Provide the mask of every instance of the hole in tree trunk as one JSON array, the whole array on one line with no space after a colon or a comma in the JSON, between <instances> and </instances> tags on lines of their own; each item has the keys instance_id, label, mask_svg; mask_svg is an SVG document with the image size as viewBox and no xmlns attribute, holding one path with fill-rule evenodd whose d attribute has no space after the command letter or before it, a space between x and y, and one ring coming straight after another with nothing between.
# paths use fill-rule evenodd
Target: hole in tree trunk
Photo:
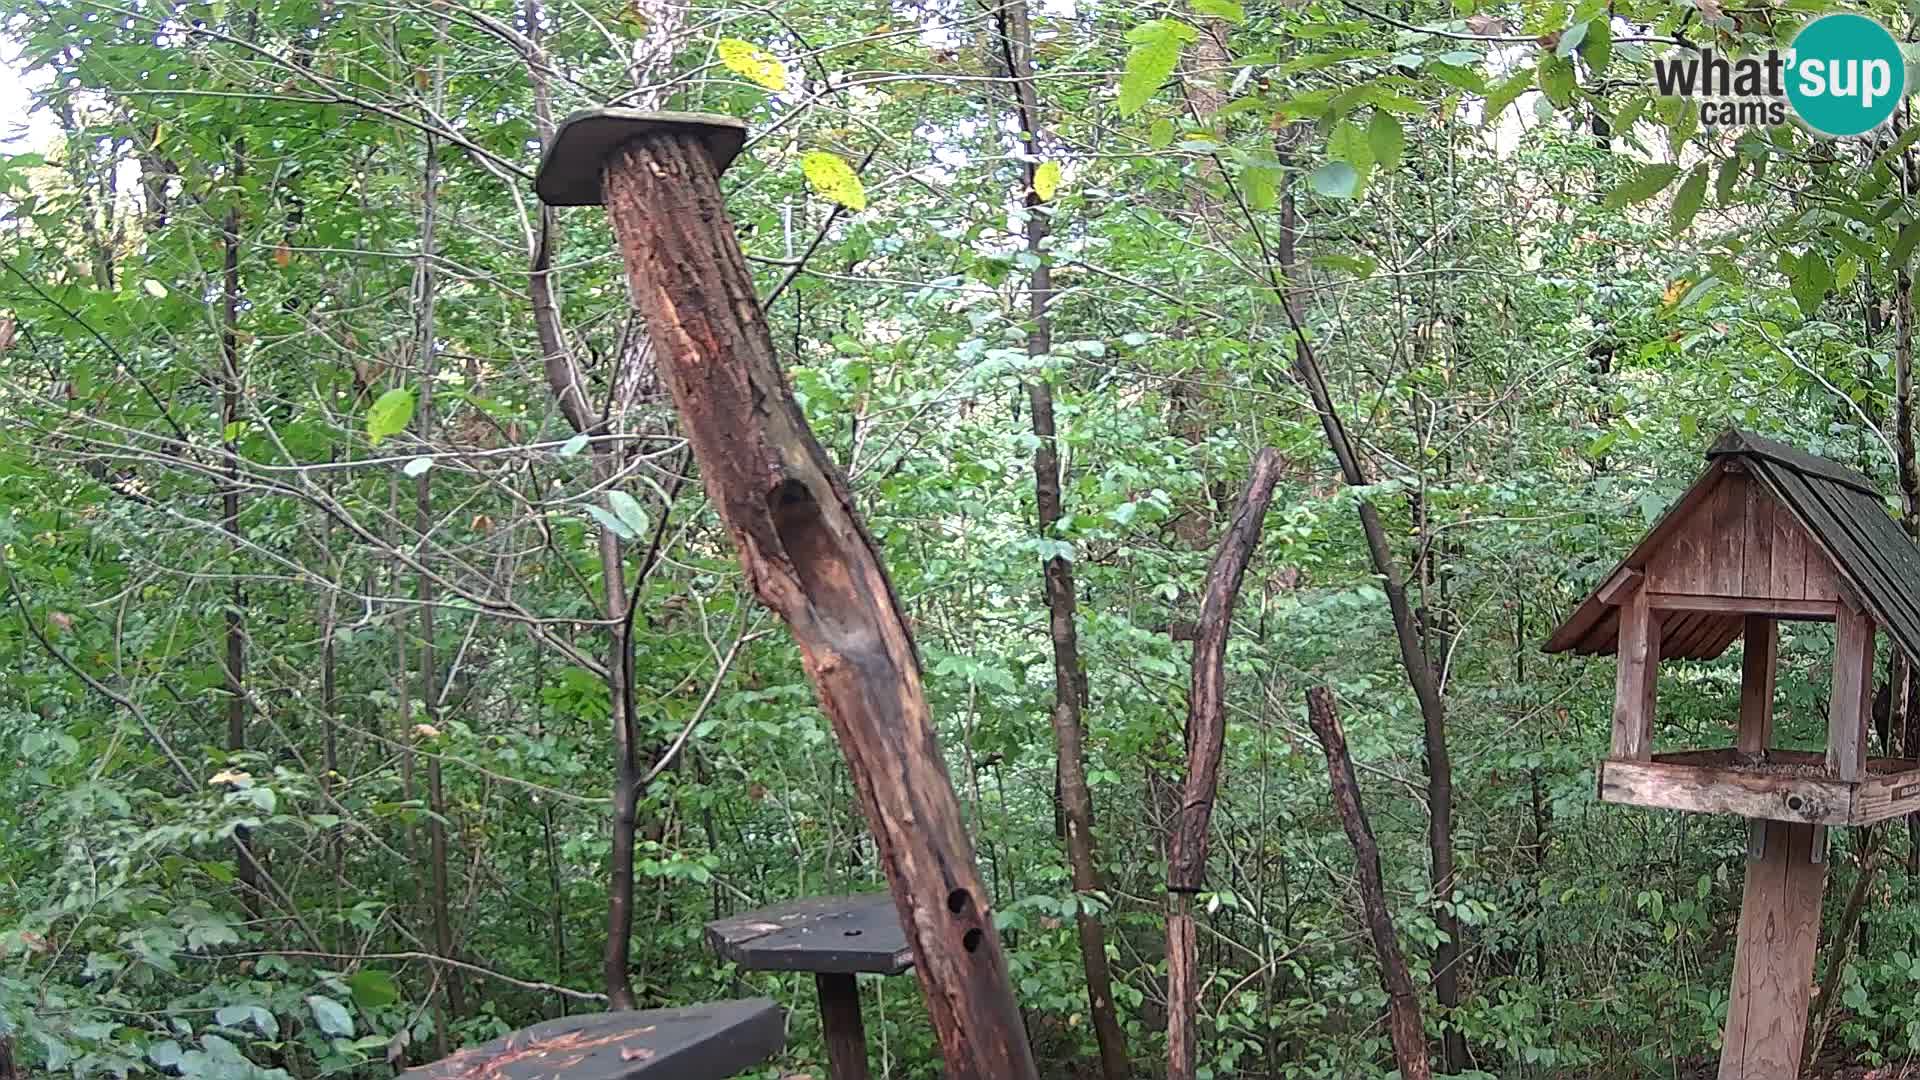
<instances>
[{"instance_id":1,"label":"hole in tree trunk","mask_svg":"<svg viewBox=\"0 0 1920 1080\"><path fill-rule=\"evenodd\" d=\"M963 936L962 941L963 948L969 953L977 952L984 938L983 932L980 928L976 927L967 930Z\"/></svg>"},{"instance_id":2,"label":"hole in tree trunk","mask_svg":"<svg viewBox=\"0 0 1920 1080\"><path fill-rule=\"evenodd\" d=\"M970 894L964 889L956 889L951 891L947 899L947 906L950 912L957 915L965 912L970 905L971 901Z\"/></svg>"}]
</instances>

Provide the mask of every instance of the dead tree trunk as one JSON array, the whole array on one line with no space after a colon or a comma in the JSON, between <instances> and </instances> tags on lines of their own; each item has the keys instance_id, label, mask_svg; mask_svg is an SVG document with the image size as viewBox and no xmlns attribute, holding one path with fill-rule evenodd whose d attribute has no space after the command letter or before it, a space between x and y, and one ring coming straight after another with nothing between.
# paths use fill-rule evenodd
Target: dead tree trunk
<instances>
[{"instance_id":1,"label":"dead tree trunk","mask_svg":"<svg viewBox=\"0 0 1920 1080\"><path fill-rule=\"evenodd\" d=\"M1426 1080L1431 1076L1419 1001L1396 937L1386 900L1377 844L1362 804L1359 787L1330 689L1318 685L1307 692L1308 721L1326 754L1335 810L1355 852L1357 880L1368 929L1380 968L1382 985L1389 997L1389 1033L1402 1080Z\"/></svg>"},{"instance_id":2,"label":"dead tree trunk","mask_svg":"<svg viewBox=\"0 0 1920 1080\"><path fill-rule=\"evenodd\" d=\"M1105 1080L1126 1080L1129 1070L1125 1036L1116 1016L1103 922L1085 906L1090 896L1103 888L1096 857L1092 797L1086 776L1083 701L1085 694L1077 634L1076 589L1072 562L1056 554L1044 563L1043 578L1056 680L1051 722L1055 739L1057 797L1073 885L1078 898L1076 923L1091 1017ZM1030 324L1027 345L1029 356L1042 359L1051 353L1051 304L1053 291L1048 243L1051 219L1036 186L1043 136L1032 59L1032 36L1025 0L1014 0L998 9L999 36L1013 84L1021 133L1025 137L1024 194L1026 246L1035 263L1028 282ZM1043 376L1027 382L1032 429L1036 439L1033 464L1038 533L1051 538L1063 516L1062 481L1052 388Z\"/></svg>"},{"instance_id":3,"label":"dead tree trunk","mask_svg":"<svg viewBox=\"0 0 1920 1080\"><path fill-rule=\"evenodd\" d=\"M1269 447L1255 455L1248 481L1208 571L1192 663L1186 735L1188 770L1169 848L1168 987L1168 1024L1169 1080L1194 1080L1197 1062L1196 1018L1199 986L1191 896L1202 888L1205 874L1209 821L1216 793L1225 737L1225 654L1232 614L1248 564L1260 538L1262 524L1279 475L1280 455Z\"/></svg>"},{"instance_id":4,"label":"dead tree trunk","mask_svg":"<svg viewBox=\"0 0 1920 1080\"><path fill-rule=\"evenodd\" d=\"M698 126L655 130L614 150L605 162L602 186L632 288L711 501L739 552L746 576L757 597L786 623L843 750L916 960L915 970L953 1080L1033 1080L1035 1073L990 907L928 708L908 623L843 477L813 436L784 377Z\"/></svg>"}]
</instances>

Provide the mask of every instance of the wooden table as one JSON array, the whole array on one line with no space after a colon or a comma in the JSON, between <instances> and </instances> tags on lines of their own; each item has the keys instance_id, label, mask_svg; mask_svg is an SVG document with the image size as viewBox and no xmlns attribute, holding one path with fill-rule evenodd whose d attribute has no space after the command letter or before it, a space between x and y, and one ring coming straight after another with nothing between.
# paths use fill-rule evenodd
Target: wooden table
<instances>
[{"instance_id":1,"label":"wooden table","mask_svg":"<svg viewBox=\"0 0 1920 1080\"><path fill-rule=\"evenodd\" d=\"M785 1016L771 999L758 998L678 1008L579 1015L541 1022L491 1042L462 1050L437 1062L405 1072L400 1080L717 1080L757 1065L778 1054L784 1045Z\"/></svg>"},{"instance_id":2,"label":"wooden table","mask_svg":"<svg viewBox=\"0 0 1920 1080\"><path fill-rule=\"evenodd\" d=\"M890 894L876 893L800 900L707 923L708 941L718 954L748 970L813 972L832 1080L869 1080L866 1042L855 975L861 972L895 976L913 966L913 956Z\"/></svg>"}]
</instances>

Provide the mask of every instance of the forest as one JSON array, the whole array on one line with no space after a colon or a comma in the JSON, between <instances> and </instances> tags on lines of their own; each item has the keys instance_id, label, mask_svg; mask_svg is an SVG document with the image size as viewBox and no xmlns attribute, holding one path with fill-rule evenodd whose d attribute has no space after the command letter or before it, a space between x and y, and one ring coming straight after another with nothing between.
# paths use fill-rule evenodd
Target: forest
<instances>
[{"instance_id":1,"label":"forest","mask_svg":"<svg viewBox=\"0 0 1920 1080\"><path fill-rule=\"evenodd\" d=\"M1822 875L1780 986L1792 1049L1744 1077L1899 1078L1920 1056L1920 827L1893 802L1880 819L1626 801L1614 781L1672 751L1749 744L1751 705L1819 791L1920 760L1920 687L1896 623L1920 602L1913 366L1920 18L1910 4L1858 0L1894 38L1892 117L1836 138L1782 103L1665 94L1676 59L1783 51L1833 0L0 0L0 588L0 1077L387 1078L546 1020L768 997L784 1011L780 1048L740 1077L849 1077L821 980L723 958L706 925L795 900L894 891L917 964L852 980L872 1077L1351 1080L1738 1077L1761 866ZM1693 510L1703 474L1806 542L1804 595L1728 617L1659 615L1658 567L1621 561ZM587 109L706 114L707 142L659 133L576 171L584 199L552 198L556 139ZM1832 545L1787 487L1819 476L1896 540L1872 567ZM1599 649L1545 649L1563 622L1613 609ZM701 394L757 371L751 417ZM851 551L857 612L820 600ZM743 456L759 439L782 448L773 489ZM890 678L899 708L849 694L849 680ZM961 946L926 929L949 912L979 921ZM921 896L929 851L962 888ZM676 244L703 238L719 253L710 274ZM835 547L789 524L825 512Z\"/></svg>"}]
</instances>

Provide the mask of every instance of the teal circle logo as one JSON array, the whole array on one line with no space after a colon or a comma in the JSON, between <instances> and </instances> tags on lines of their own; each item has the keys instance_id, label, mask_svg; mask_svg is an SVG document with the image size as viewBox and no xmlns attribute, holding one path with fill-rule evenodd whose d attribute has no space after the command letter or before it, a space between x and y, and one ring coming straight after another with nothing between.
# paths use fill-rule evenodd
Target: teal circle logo
<instances>
[{"instance_id":1,"label":"teal circle logo","mask_svg":"<svg viewBox=\"0 0 1920 1080\"><path fill-rule=\"evenodd\" d=\"M1851 12L1825 15L1807 24L1793 40L1786 82L1787 97L1805 124L1821 134L1840 137L1866 134L1888 120L1905 94L1905 63L1897 41L1878 21Z\"/></svg>"}]
</instances>

